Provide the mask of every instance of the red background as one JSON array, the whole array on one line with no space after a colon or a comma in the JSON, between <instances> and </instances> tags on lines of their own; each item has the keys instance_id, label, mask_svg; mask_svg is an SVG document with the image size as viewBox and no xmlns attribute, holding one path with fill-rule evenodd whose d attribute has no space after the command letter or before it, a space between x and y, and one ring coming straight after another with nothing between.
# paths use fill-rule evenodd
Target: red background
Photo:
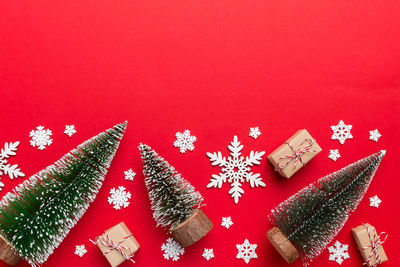
<instances>
[{"instance_id":1,"label":"red background","mask_svg":"<svg viewBox=\"0 0 400 267\"><path fill-rule=\"evenodd\" d=\"M21 140L17 156L10 159L10 163L18 163L27 177L51 164L78 144L115 124L125 120L129 121L127 131L98 197L86 214L44 266L109 266L100 252L87 241L124 219L142 246L135 258L138 266L197 266L244 265L243 260L236 259L236 246L246 239L257 244L258 259L252 259L249 264L256 266L276 266L286 264L266 240L265 233L270 227L266 217L273 207L311 182L381 149L389 150L367 194L336 239L348 245L351 258L341 266L361 266L361 260L349 230L365 221L390 234L384 248L391 260L383 266L400 266L400 258L396 251L399 240L399 227L395 217L398 211L398 183L400 53L400 1L340 0L181 0L89 1L85 0L57 1L1 1L0 18L0 126L0 143ZM177 263L163 259L160 247L168 236L160 229L155 227L141 172L142 168L137 146L141 141L154 148L182 173L205 197L205 211L214 223L214 228L208 236L188 249ZM227 156L227 146L236 133L244 146L244 156L253 150L270 152L301 127L308 129L324 150L302 170L289 180L279 177L264 157L261 165L253 168L253 172L260 173L267 185L261 189L251 189L245 184L245 193L236 206L228 194L229 185L225 184L222 189L205 189L212 174L220 171L210 165L206 152L222 151ZM29 146L29 131L40 125L52 130L54 143L42 152ZM130 207L116 212L107 202L109 189L124 185L133 195ZM176 132L188 129L198 138L194 151L182 154L173 145ZM340 120L353 125L353 138L342 145L332 140L330 127ZM3 176L2 180L6 185L2 195L24 180ZM312 266L337 266L336 262L329 262L326 250ZM75 124L78 133L71 138L63 134L65 124ZM384 201L378 209L370 207L368 198L376 194ZM207 262L201 255L204 248L213 248L217 257ZM342 157L336 163L327 158L330 149L340 149ZM228 230L220 226L222 216L231 216L235 224ZM259 126L262 134L256 141L248 136L249 127ZM75 245L85 244L88 252L83 258L74 255ZM369 131L377 128L383 136L378 143L369 140ZM138 174L133 182L125 181L123 172L131 168ZM300 261L291 266L301 266Z\"/></svg>"}]
</instances>

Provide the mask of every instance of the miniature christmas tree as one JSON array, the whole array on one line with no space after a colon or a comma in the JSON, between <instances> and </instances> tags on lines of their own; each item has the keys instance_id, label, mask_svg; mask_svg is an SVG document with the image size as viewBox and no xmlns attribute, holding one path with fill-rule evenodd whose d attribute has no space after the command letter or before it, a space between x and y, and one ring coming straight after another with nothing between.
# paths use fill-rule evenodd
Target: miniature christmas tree
<instances>
[{"instance_id":1,"label":"miniature christmas tree","mask_svg":"<svg viewBox=\"0 0 400 267\"><path fill-rule=\"evenodd\" d=\"M274 209L270 218L271 222L276 226L267 232L267 236L273 245L284 258L290 263L292 262L300 255L305 266L320 254L333 239L341 229L347 220L350 214L354 211L365 194L374 175L386 151L382 151L360 160L338 171L320 179L316 182L311 184L300 191L283 202Z\"/></svg>"},{"instance_id":2,"label":"miniature christmas tree","mask_svg":"<svg viewBox=\"0 0 400 267\"><path fill-rule=\"evenodd\" d=\"M146 145L140 144L139 148L143 162L145 179L145 182L151 203L154 218L157 223L157 226L161 226L169 230L173 236L182 246L186 247L196 242L209 232L212 227L212 223L204 213L199 209L203 200L201 194L195 190L193 186L182 178L180 174L152 149ZM189 233L195 226L197 230L190 234Z\"/></svg>"},{"instance_id":3,"label":"miniature christmas tree","mask_svg":"<svg viewBox=\"0 0 400 267\"><path fill-rule=\"evenodd\" d=\"M0 232L1 236L0 253L2 260L15 266L21 258L26 259L33 267L44 263L83 215L89 206L94 200L100 188L126 128L127 122L115 126L85 142L64 156L54 164L39 172L15 188L13 192L5 195L0 203Z\"/></svg>"}]
</instances>

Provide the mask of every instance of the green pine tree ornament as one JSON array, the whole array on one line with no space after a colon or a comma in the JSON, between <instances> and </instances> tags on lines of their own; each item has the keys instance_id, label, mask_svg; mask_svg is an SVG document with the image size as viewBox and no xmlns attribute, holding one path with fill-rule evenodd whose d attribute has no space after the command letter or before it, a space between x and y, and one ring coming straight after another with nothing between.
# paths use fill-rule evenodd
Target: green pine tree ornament
<instances>
[{"instance_id":1,"label":"green pine tree ornament","mask_svg":"<svg viewBox=\"0 0 400 267\"><path fill-rule=\"evenodd\" d=\"M83 215L94 200L102 184L108 169L120 143L127 125L126 122L117 125L81 144L52 165L32 176L3 197L0 203L0 259L12 265L16 265L22 257L34 267L45 262Z\"/></svg>"},{"instance_id":2,"label":"green pine tree ornament","mask_svg":"<svg viewBox=\"0 0 400 267\"><path fill-rule=\"evenodd\" d=\"M309 185L277 206L272 212L269 218L272 223L275 227L267 232L267 236L272 244L286 261L290 263L300 257L303 261L303 265L307 265L324 250L342 228L350 215L355 210L365 194L382 159L387 151L383 150L377 153L360 160L338 171L328 175Z\"/></svg>"},{"instance_id":3,"label":"green pine tree ornament","mask_svg":"<svg viewBox=\"0 0 400 267\"><path fill-rule=\"evenodd\" d=\"M203 198L199 192L179 174L175 170L174 168L147 145L140 144L139 148L143 162L145 181L153 212L153 216L158 226L168 229L176 241L177 241L184 247L190 246L202 238L212 229L213 224L200 208Z\"/></svg>"}]
</instances>

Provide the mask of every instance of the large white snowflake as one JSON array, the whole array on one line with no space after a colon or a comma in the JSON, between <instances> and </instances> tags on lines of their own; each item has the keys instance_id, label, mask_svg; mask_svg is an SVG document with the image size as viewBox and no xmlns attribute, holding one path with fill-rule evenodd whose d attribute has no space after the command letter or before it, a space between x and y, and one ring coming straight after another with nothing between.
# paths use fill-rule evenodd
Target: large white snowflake
<instances>
[{"instance_id":1,"label":"large white snowflake","mask_svg":"<svg viewBox=\"0 0 400 267\"><path fill-rule=\"evenodd\" d=\"M45 128L43 126L39 126L35 129L37 130L33 130L30 132L30 136L31 138L30 143L32 147L36 147L37 146L39 150L44 150L46 147L51 145L53 140L50 138L52 134L51 130L47 129L43 129Z\"/></svg>"},{"instance_id":2,"label":"large white snowflake","mask_svg":"<svg viewBox=\"0 0 400 267\"><path fill-rule=\"evenodd\" d=\"M215 256L213 250L214 249L209 249L205 248L203 253L202 256L208 261L212 258L216 257Z\"/></svg>"},{"instance_id":3,"label":"large white snowflake","mask_svg":"<svg viewBox=\"0 0 400 267\"><path fill-rule=\"evenodd\" d=\"M339 154L339 150L337 149L333 150L330 150L328 158L329 158L334 161L335 161L342 156Z\"/></svg>"},{"instance_id":4,"label":"large white snowflake","mask_svg":"<svg viewBox=\"0 0 400 267\"><path fill-rule=\"evenodd\" d=\"M64 133L65 134L69 136L70 137L76 133L76 130L74 125L66 125L66 127Z\"/></svg>"},{"instance_id":5,"label":"large white snowflake","mask_svg":"<svg viewBox=\"0 0 400 267\"><path fill-rule=\"evenodd\" d=\"M382 136L379 132L378 129L374 129L376 130L369 131L370 137L369 135L369 140L374 140L372 141L378 142L379 138Z\"/></svg>"},{"instance_id":6,"label":"large white snowflake","mask_svg":"<svg viewBox=\"0 0 400 267\"><path fill-rule=\"evenodd\" d=\"M136 173L132 171L134 170L130 169L129 170L124 172L125 178L125 180L133 181L135 176L136 176Z\"/></svg>"},{"instance_id":7,"label":"large white snowflake","mask_svg":"<svg viewBox=\"0 0 400 267\"><path fill-rule=\"evenodd\" d=\"M207 155L214 166L218 165L221 169L221 173L218 175L213 174L209 184L208 183L207 188L213 187L217 188L221 188L223 183L227 182L231 184L231 188L229 192L237 205L239 199L244 192L241 186L244 181L250 183L251 187L265 187L265 184L259 174L252 174L250 166L259 165L262 157L265 153L264 151L260 152L251 151L249 156L245 158L240 154L243 147L238 140L237 136L235 135L233 140L228 147L231 152L228 158L223 157L221 152L207 153Z\"/></svg>"},{"instance_id":8,"label":"large white snowflake","mask_svg":"<svg viewBox=\"0 0 400 267\"><path fill-rule=\"evenodd\" d=\"M224 228L229 229L233 224L233 223L230 216L228 217L222 217L222 219L221 226L226 227Z\"/></svg>"},{"instance_id":9,"label":"large white snowflake","mask_svg":"<svg viewBox=\"0 0 400 267\"><path fill-rule=\"evenodd\" d=\"M16 142L12 142L8 143L6 142L0 152L0 176L4 175L2 174L8 175L11 179L19 177L23 177L26 175L20 171L20 167L19 169L17 164L12 165L8 163L8 159L10 156L14 156L16 155L17 147L19 146L20 142L18 141ZM0 187L0 192L4 186L1 182Z\"/></svg>"},{"instance_id":10,"label":"large white snowflake","mask_svg":"<svg viewBox=\"0 0 400 267\"><path fill-rule=\"evenodd\" d=\"M114 188L113 187L110 191L110 197L108 197L108 203L112 205L114 209L119 210L121 209L121 207L125 208L129 206L130 202L129 203L129 199L131 199L131 193L127 191L126 190L125 192L126 188L122 186L119 186L118 189Z\"/></svg>"},{"instance_id":11,"label":"large white snowflake","mask_svg":"<svg viewBox=\"0 0 400 267\"><path fill-rule=\"evenodd\" d=\"M75 250L74 254L79 255L77 256L82 257L83 255L87 253L87 251L84 245L77 245Z\"/></svg>"},{"instance_id":12,"label":"large white snowflake","mask_svg":"<svg viewBox=\"0 0 400 267\"><path fill-rule=\"evenodd\" d=\"M370 198L369 197L370 202L370 206L373 207L378 208L379 206L382 202L382 200L376 195L374 196Z\"/></svg>"},{"instance_id":13,"label":"large white snowflake","mask_svg":"<svg viewBox=\"0 0 400 267\"><path fill-rule=\"evenodd\" d=\"M353 137L351 133L352 125L345 125L343 121L341 119L339 123L339 124L335 126L331 126L331 130L333 131L333 134L331 138L333 140L338 140L342 145L348 139L352 139Z\"/></svg>"},{"instance_id":14,"label":"large white snowflake","mask_svg":"<svg viewBox=\"0 0 400 267\"><path fill-rule=\"evenodd\" d=\"M236 247L238 249L238 253L236 257L238 259L242 259L244 260L247 265L252 258L257 258L257 254L255 252L256 247L257 249L257 244L250 244L248 240L246 238L243 244L237 244Z\"/></svg>"},{"instance_id":15,"label":"large white snowflake","mask_svg":"<svg viewBox=\"0 0 400 267\"><path fill-rule=\"evenodd\" d=\"M350 257L347 251L348 251L348 245L342 244L338 241L336 241L334 245L329 247L328 248L329 254L330 252L329 259L331 261L336 261L340 266L344 260L350 258Z\"/></svg>"},{"instance_id":16,"label":"large white snowflake","mask_svg":"<svg viewBox=\"0 0 400 267\"><path fill-rule=\"evenodd\" d=\"M170 259L174 260L172 261L177 261L180 257L180 256L184 254L184 248L179 245L173 238L168 238L166 242L167 243L162 244L161 249L164 253L163 255L165 259L169 260Z\"/></svg>"},{"instance_id":17,"label":"large white snowflake","mask_svg":"<svg viewBox=\"0 0 400 267\"><path fill-rule=\"evenodd\" d=\"M261 134L260 129L259 131L259 127L253 127L255 128L250 128L250 131L249 136L255 138L253 139L257 139Z\"/></svg>"},{"instance_id":18,"label":"large white snowflake","mask_svg":"<svg viewBox=\"0 0 400 267\"><path fill-rule=\"evenodd\" d=\"M174 146L180 148L180 152L184 154L187 150L192 151L193 151L195 147L194 147L193 143L198 139L194 136L191 136L189 130L185 130L183 133L177 132L176 135L177 140L174 142Z\"/></svg>"}]
</instances>

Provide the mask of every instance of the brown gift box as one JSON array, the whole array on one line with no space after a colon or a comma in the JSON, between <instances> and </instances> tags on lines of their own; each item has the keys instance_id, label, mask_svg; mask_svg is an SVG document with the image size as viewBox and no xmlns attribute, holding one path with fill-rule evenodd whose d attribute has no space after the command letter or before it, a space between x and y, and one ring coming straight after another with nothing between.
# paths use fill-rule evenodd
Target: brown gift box
<instances>
[{"instance_id":1,"label":"brown gift box","mask_svg":"<svg viewBox=\"0 0 400 267\"><path fill-rule=\"evenodd\" d=\"M128 247L132 249L135 253L140 247L140 245L127 227L123 221L115 226L105 231L106 232L95 240L99 248L103 253L106 258L112 267L118 266L126 260L117 249L110 250L110 248L99 243L99 242L103 242L107 239L107 235L114 243L119 243L119 245L124 247ZM131 251L127 250L128 249L123 249L124 252L128 257L132 255ZM132 236L120 243L119 242L129 235Z\"/></svg>"},{"instance_id":2,"label":"brown gift box","mask_svg":"<svg viewBox=\"0 0 400 267\"><path fill-rule=\"evenodd\" d=\"M274 165L276 171L277 171L284 177L289 178L320 152L322 151L321 147L318 145L306 129L303 129L298 131L270 154L267 159ZM309 141L313 142L311 147L306 151L303 150L312 143ZM282 166L288 163L285 167L279 166L280 162ZM282 158L284 157L288 157L292 155L292 158Z\"/></svg>"},{"instance_id":3,"label":"brown gift box","mask_svg":"<svg viewBox=\"0 0 400 267\"><path fill-rule=\"evenodd\" d=\"M382 245L379 245L377 249L378 255L379 253L380 262L377 263L375 252L371 254L372 248L372 244L371 240L373 241L376 236L376 231L374 227L367 223L354 228L351 230L354 238L357 244L357 246L363 258L364 262L367 262L370 255L371 255L371 259L367 266L375 266L388 260L388 259ZM368 233L369 229L369 235ZM368 230L367 229L368 226Z\"/></svg>"}]
</instances>

